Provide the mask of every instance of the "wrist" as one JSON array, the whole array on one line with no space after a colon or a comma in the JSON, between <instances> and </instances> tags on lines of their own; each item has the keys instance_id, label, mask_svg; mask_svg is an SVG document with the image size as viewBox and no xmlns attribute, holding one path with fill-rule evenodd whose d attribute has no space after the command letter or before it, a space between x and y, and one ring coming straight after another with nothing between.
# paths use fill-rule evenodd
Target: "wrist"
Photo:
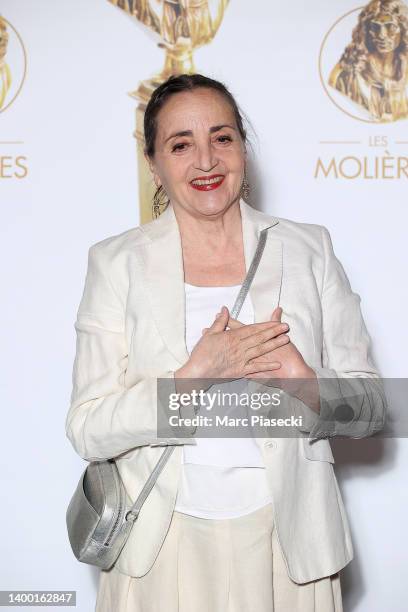
<instances>
[{"instance_id":1,"label":"wrist","mask_svg":"<svg viewBox=\"0 0 408 612\"><path fill-rule=\"evenodd\" d=\"M212 369L210 364L206 363L211 367L205 367L201 360L195 359L190 356L189 360L180 368L176 371L179 373L179 377L200 379L201 378L214 378L214 372L208 370Z\"/></svg>"},{"instance_id":2,"label":"wrist","mask_svg":"<svg viewBox=\"0 0 408 612\"><path fill-rule=\"evenodd\" d=\"M294 395L316 413L320 415L320 407L321 409L320 400L319 387L315 371L306 364L302 372L298 377L301 382L298 389L296 391Z\"/></svg>"},{"instance_id":3,"label":"wrist","mask_svg":"<svg viewBox=\"0 0 408 612\"><path fill-rule=\"evenodd\" d=\"M189 393L194 390L200 391L201 390L206 391L213 383L213 381L204 377L202 373L188 362L174 372L174 376L177 392L184 393Z\"/></svg>"},{"instance_id":4,"label":"wrist","mask_svg":"<svg viewBox=\"0 0 408 612\"><path fill-rule=\"evenodd\" d=\"M188 361L181 367L177 370L175 372L175 378L181 379L184 378L186 379L191 378L198 378L202 377L201 371L200 373L197 368Z\"/></svg>"}]
</instances>

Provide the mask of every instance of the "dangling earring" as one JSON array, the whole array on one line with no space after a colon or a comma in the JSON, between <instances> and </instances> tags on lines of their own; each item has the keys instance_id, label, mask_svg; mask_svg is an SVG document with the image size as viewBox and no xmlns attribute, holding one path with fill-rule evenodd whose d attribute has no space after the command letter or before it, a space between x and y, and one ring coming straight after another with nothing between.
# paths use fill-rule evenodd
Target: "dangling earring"
<instances>
[{"instance_id":1,"label":"dangling earring","mask_svg":"<svg viewBox=\"0 0 408 612\"><path fill-rule=\"evenodd\" d=\"M157 189L154 195L153 200L152 211L152 215L154 219L159 217L161 213L160 208L161 207L169 203L169 199L167 198L165 202L162 201L162 194L165 193L162 185L160 185Z\"/></svg>"},{"instance_id":2,"label":"dangling earring","mask_svg":"<svg viewBox=\"0 0 408 612\"><path fill-rule=\"evenodd\" d=\"M245 201L248 201L250 191L250 187L248 182L246 172L246 168L244 172L244 177L243 182L241 188L242 196Z\"/></svg>"}]
</instances>

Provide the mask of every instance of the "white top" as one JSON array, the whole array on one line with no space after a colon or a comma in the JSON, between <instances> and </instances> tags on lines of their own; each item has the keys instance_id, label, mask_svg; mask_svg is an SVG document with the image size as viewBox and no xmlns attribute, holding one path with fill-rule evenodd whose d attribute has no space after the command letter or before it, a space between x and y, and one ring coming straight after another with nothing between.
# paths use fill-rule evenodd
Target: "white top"
<instances>
[{"instance_id":1,"label":"white top","mask_svg":"<svg viewBox=\"0 0 408 612\"><path fill-rule=\"evenodd\" d=\"M251 512L272 501L266 477L266 471L261 452L256 442L252 437L240 438L219 438L201 437L195 436L198 445L183 445L183 460L179 487L175 507L176 511L204 518L220 519L237 517ZM211 325L224 303L231 310L234 304L241 285L222 287L199 287L185 283L186 307L186 343L189 354L201 337L203 328ZM246 380L238 380L211 386L210 393L215 392L219 389L225 392L238 392L246 386ZM255 322L252 302L248 293L238 317L240 321L247 324ZM245 407L233 405L224 410L238 416L245 416Z\"/></svg>"}]
</instances>

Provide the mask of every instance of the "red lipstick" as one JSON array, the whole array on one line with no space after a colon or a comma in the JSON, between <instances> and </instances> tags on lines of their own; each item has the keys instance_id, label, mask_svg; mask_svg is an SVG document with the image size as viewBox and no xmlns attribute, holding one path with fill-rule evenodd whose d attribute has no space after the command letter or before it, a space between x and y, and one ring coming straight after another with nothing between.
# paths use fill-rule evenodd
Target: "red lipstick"
<instances>
[{"instance_id":1,"label":"red lipstick","mask_svg":"<svg viewBox=\"0 0 408 612\"><path fill-rule=\"evenodd\" d=\"M201 191L206 191L213 190L219 187L223 182L225 176L220 174L216 174L208 176L203 176L195 177L191 182L190 180L190 185L195 189ZM200 183L196 184L193 181L200 181Z\"/></svg>"}]
</instances>

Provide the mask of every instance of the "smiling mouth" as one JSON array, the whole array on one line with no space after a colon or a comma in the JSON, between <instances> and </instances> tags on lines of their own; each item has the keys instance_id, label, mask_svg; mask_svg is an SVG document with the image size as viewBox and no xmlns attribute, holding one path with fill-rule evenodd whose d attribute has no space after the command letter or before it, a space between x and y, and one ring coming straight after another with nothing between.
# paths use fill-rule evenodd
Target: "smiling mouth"
<instances>
[{"instance_id":1,"label":"smiling mouth","mask_svg":"<svg viewBox=\"0 0 408 612\"><path fill-rule=\"evenodd\" d=\"M222 183L225 177L224 175L216 175L207 178L203 177L200 177L191 181L190 180L190 184L195 190L205 191L212 190L218 188Z\"/></svg>"}]
</instances>

